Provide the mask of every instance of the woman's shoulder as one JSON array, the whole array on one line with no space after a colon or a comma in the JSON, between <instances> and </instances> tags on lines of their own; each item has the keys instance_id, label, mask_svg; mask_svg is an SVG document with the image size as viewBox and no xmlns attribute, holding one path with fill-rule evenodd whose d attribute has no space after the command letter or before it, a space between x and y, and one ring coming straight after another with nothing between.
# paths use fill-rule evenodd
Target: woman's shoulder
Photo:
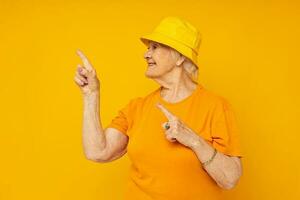
<instances>
[{"instance_id":1,"label":"woman's shoulder","mask_svg":"<svg viewBox=\"0 0 300 200\"><path fill-rule=\"evenodd\" d=\"M202 88L202 91L199 96L202 100L206 102L212 106L221 105L230 105L229 99L224 96L212 90L204 88Z\"/></svg>"},{"instance_id":2,"label":"woman's shoulder","mask_svg":"<svg viewBox=\"0 0 300 200\"><path fill-rule=\"evenodd\" d=\"M159 90L159 88L153 90L152 91L147 93L147 94L137 96L130 99L130 103L135 104L141 104L145 102L150 99L151 99L156 95Z\"/></svg>"}]
</instances>

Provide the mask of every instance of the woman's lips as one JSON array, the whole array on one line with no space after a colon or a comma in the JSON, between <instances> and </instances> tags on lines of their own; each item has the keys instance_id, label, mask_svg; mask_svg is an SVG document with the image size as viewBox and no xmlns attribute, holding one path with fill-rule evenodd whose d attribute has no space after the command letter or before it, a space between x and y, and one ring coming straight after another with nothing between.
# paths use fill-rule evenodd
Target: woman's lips
<instances>
[{"instance_id":1,"label":"woman's lips","mask_svg":"<svg viewBox=\"0 0 300 200\"><path fill-rule=\"evenodd\" d=\"M157 64L154 63L148 63L149 68L150 67L152 67Z\"/></svg>"}]
</instances>

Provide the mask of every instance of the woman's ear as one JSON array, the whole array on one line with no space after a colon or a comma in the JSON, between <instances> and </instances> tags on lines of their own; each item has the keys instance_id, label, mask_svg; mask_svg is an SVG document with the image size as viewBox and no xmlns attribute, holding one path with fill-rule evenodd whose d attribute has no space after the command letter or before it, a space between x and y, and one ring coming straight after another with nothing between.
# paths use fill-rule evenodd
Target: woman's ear
<instances>
[{"instance_id":1,"label":"woman's ear","mask_svg":"<svg viewBox=\"0 0 300 200\"><path fill-rule=\"evenodd\" d=\"M181 53L177 61L176 62L177 67L178 66L182 65L185 60L185 58Z\"/></svg>"}]
</instances>

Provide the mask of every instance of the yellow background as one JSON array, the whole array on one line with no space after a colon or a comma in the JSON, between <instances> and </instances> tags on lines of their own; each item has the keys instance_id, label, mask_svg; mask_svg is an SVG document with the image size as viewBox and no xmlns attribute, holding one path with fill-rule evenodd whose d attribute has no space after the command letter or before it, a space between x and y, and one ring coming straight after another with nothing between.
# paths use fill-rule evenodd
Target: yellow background
<instances>
[{"instance_id":1,"label":"yellow background","mask_svg":"<svg viewBox=\"0 0 300 200\"><path fill-rule=\"evenodd\" d=\"M300 138L299 123L300 106L299 83L299 30L300 7L298 1L193 1L189 0L179 1L87 1L32 1L0 0L0 44L1 66L0 91L1 96L0 183L0 199L102 199L121 200L130 162L127 156L113 162L104 164L94 163L85 159L81 145L82 111L82 96L73 79L75 74L76 66L80 61L75 52L78 47L88 56L96 69L101 83L101 118L104 125L108 124L117 111L133 97L146 95L158 87L156 83L144 76L146 65L143 56L145 49L138 37L151 31L163 17L173 15L185 18L198 27L203 36L200 52L200 82L208 89L226 97L233 105L237 115L241 131L242 146L245 156L243 160L244 173L237 187L233 190L226 192L226 199L235 200L245 199L250 200L300 199L299 166L299 142Z\"/></svg>"}]
</instances>

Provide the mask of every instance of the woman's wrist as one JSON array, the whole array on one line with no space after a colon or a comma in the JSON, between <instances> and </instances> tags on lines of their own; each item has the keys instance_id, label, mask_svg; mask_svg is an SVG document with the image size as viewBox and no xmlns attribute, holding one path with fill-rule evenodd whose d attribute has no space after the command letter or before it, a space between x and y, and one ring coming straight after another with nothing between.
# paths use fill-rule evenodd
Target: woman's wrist
<instances>
[{"instance_id":1,"label":"woman's wrist","mask_svg":"<svg viewBox=\"0 0 300 200\"><path fill-rule=\"evenodd\" d=\"M86 101L95 100L95 99L98 100L100 95L100 92L98 91L94 91L96 92L93 92L86 94L83 95L83 99Z\"/></svg>"},{"instance_id":2,"label":"woman's wrist","mask_svg":"<svg viewBox=\"0 0 300 200\"><path fill-rule=\"evenodd\" d=\"M209 164L214 158L217 152L217 150L206 142L201 136L197 135L191 142L190 147L196 154L200 161L203 166L205 166Z\"/></svg>"},{"instance_id":3,"label":"woman's wrist","mask_svg":"<svg viewBox=\"0 0 300 200\"><path fill-rule=\"evenodd\" d=\"M201 163L203 167L204 167L211 163L215 157L217 153L217 151L214 147L214 150L213 155L210 157L211 158L206 161Z\"/></svg>"}]
</instances>

